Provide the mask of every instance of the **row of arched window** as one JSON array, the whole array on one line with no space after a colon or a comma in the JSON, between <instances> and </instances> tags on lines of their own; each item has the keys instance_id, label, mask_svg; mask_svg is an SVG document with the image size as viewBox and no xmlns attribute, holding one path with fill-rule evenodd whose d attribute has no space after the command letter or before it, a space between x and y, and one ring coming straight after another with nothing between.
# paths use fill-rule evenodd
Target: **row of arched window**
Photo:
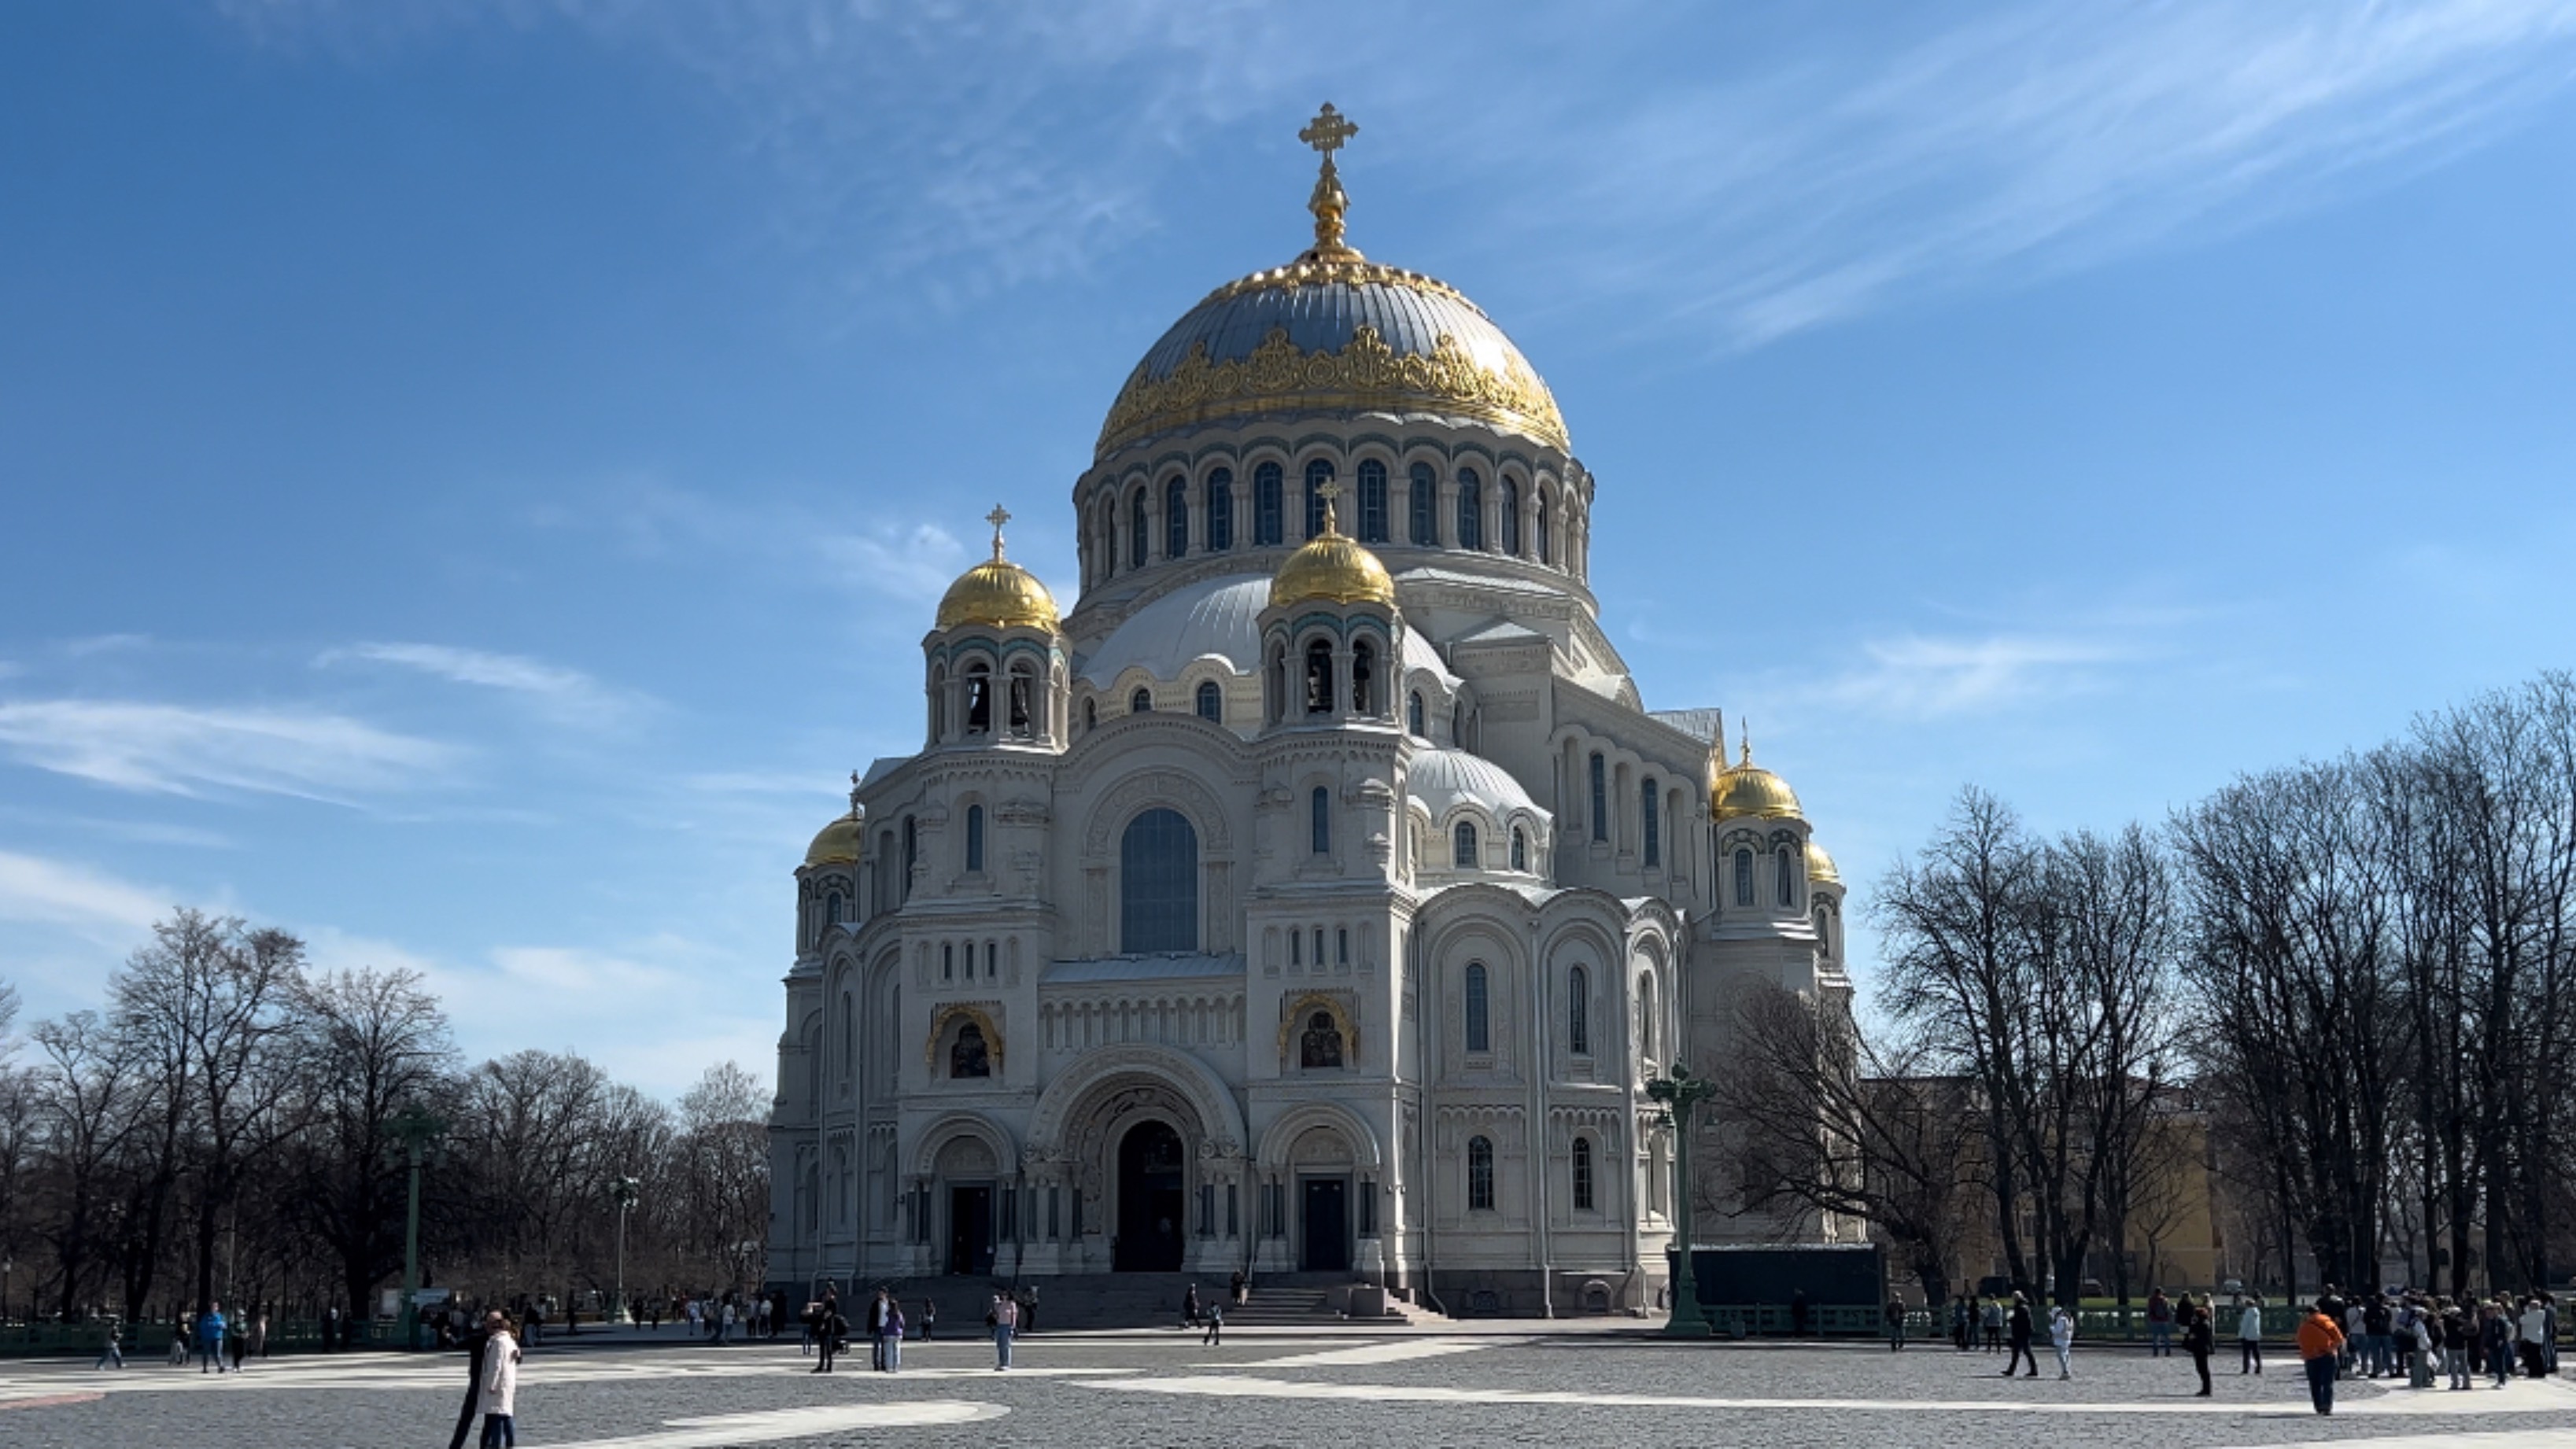
<instances>
[{"instance_id":1,"label":"row of arched window","mask_svg":"<svg viewBox=\"0 0 2576 1449\"><path fill-rule=\"evenodd\" d=\"M1461 818L1451 828L1451 863L1454 869L1465 870L1486 869L1477 821ZM1529 871L1529 844L1526 831L1516 824L1508 832L1508 868L1516 873Z\"/></svg>"},{"instance_id":2,"label":"row of arched window","mask_svg":"<svg viewBox=\"0 0 2576 1449\"><path fill-rule=\"evenodd\" d=\"M1643 869L1663 869L1667 845L1661 782L1653 775L1643 776L1637 788L1638 844ZM1608 845L1612 839L1610 768L1603 752L1590 752L1586 764L1590 840Z\"/></svg>"},{"instance_id":3,"label":"row of arched window","mask_svg":"<svg viewBox=\"0 0 2576 1449\"><path fill-rule=\"evenodd\" d=\"M1465 1050L1473 1056L1491 1052L1490 985L1489 972L1482 962L1470 962L1465 969L1462 986ZM1569 967L1567 979L1566 1045L1570 1052L1579 1056L1592 1055L1589 1033L1590 982L1588 968L1580 963Z\"/></svg>"},{"instance_id":4,"label":"row of arched window","mask_svg":"<svg viewBox=\"0 0 2576 1449\"><path fill-rule=\"evenodd\" d=\"M1796 909L1800 903L1800 874L1797 851L1785 842L1774 850L1774 905L1783 909ZM1739 847L1733 854L1733 894L1735 906L1750 909L1757 904L1755 851L1748 847Z\"/></svg>"},{"instance_id":5,"label":"row of arched window","mask_svg":"<svg viewBox=\"0 0 2576 1449\"><path fill-rule=\"evenodd\" d=\"M1367 544L1394 544L1397 519L1403 520L1403 542L1421 548L1453 546L1557 564L1557 496L1544 484L1529 490L1518 476L1505 473L1495 486L1489 515L1486 478L1475 466L1459 466L1451 476L1451 503L1444 509L1438 472L1429 461L1414 461L1405 472L1402 505L1398 507L1386 462L1369 458L1359 462L1343 529ZM1186 477L1172 474L1156 490L1141 482L1126 491L1123 511L1104 500L1085 541L1101 577L1198 552L1224 553L1243 545L1267 547L1289 543L1287 472L1276 460L1254 465L1249 491L1249 539L1238 537L1236 475L1230 466L1211 467L1194 488ZM1316 457L1305 464L1296 503L1301 541L1321 533L1327 487L1337 480L1333 461ZM1192 530L1192 510L1199 510L1201 529Z\"/></svg>"},{"instance_id":6,"label":"row of arched window","mask_svg":"<svg viewBox=\"0 0 2576 1449\"><path fill-rule=\"evenodd\" d=\"M1470 1138L1467 1151L1467 1207L1473 1211L1491 1211L1495 1209L1494 1147L1491 1139L1480 1134ZM1593 1148L1590 1137L1579 1135L1573 1139L1569 1153L1570 1191L1573 1208L1588 1212L1595 1207Z\"/></svg>"}]
</instances>

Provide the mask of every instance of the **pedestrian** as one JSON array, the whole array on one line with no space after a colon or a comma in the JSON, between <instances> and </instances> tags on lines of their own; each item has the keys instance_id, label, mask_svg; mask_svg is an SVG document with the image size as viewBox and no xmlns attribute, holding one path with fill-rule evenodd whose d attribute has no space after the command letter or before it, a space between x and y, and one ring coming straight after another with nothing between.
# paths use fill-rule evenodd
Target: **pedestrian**
<instances>
[{"instance_id":1,"label":"pedestrian","mask_svg":"<svg viewBox=\"0 0 2576 1449\"><path fill-rule=\"evenodd\" d=\"M2029 1366L2028 1376L2036 1377L2038 1372L2033 1345L2033 1320L2031 1310L2024 1295L2017 1290L2012 1296L2008 1322L2009 1344L2012 1356L2001 1376L2012 1377L2019 1366L2027 1359Z\"/></svg>"},{"instance_id":2,"label":"pedestrian","mask_svg":"<svg viewBox=\"0 0 2576 1449\"><path fill-rule=\"evenodd\" d=\"M243 1370L249 1339L247 1332L237 1331L228 1335L226 1346L229 1352L233 1372L237 1374Z\"/></svg>"},{"instance_id":3,"label":"pedestrian","mask_svg":"<svg viewBox=\"0 0 2576 1449\"><path fill-rule=\"evenodd\" d=\"M2524 1298L2519 1327L2519 1340L2526 1376L2533 1379L2545 1378L2549 1372L2545 1352L2551 1327L2543 1305L2537 1295Z\"/></svg>"},{"instance_id":4,"label":"pedestrian","mask_svg":"<svg viewBox=\"0 0 2576 1449\"><path fill-rule=\"evenodd\" d=\"M252 1356L265 1360L268 1356L269 1326L269 1313L263 1309L254 1318L252 1324L251 1350Z\"/></svg>"},{"instance_id":5,"label":"pedestrian","mask_svg":"<svg viewBox=\"0 0 2576 1449\"><path fill-rule=\"evenodd\" d=\"M2503 1388L2511 1377L2512 1359L2512 1323L2504 1300L2500 1297L2485 1306L2481 1344L2485 1365L2497 1388Z\"/></svg>"},{"instance_id":6,"label":"pedestrian","mask_svg":"<svg viewBox=\"0 0 2576 1449\"><path fill-rule=\"evenodd\" d=\"M1890 1343L1891 1351L1901 1351L1905 1346L1905 1324L1906 1308L1899 1295L1891 1294L1885 1306L1885 1330Z\"/></svg>"},{"instance_id":7,"label":"pedestrian","mask_svg":"<svg viewBox=\"0 0 2576 1449\"><path fill-rule=\"evenodd\" d=\"M2174 1308L2160 1285L2152 1290L2146 1306L2146 1321L2148 1326L2151 1357L2171 1356L2172 1348L2172 1335L2174 1323Z\"/></svg>"},{"instance_id":8,"label":"pedestrian","mask_svg":"<svg viewBox=\"0 0 2576 1449\"><path fill-rule=\"evenodd\" d=\"M2184 1348L2191 1358L2200 1384L2196 1397L2212 1397L2210 1362L2214 1347L2215 1334L2212 1310L2204 1304L2188 1307L2184 1335Z\"/></svg>"},{"instance_id":9,"label":"pedestrian","mask_svg":"<svg viewBox=\"0 0 2576 1449\"><path fill-rule=\"evenodd\" d=\"M219 1302L210 1302L207 1311L198 1318L196 1333L201 1374L211 1372L220 1376L226 1369L223 1361L226 1324Z\"/></svg>"},{"instance_id":10,"label":"pedestrian","mask_svg":"<svg viewBox=\"0 0 2576 1449\"><path fill-rule=\"evenodd\" d=\"M988 1311L988 1320L996 1350L996 1371L1006 1371L1012 1367L1013 1346L1022 1318L1021 1306L1010 1293L996 1293Z\"/></svg>"},{"instance_id":11,"label":"pedestrian","mask_svg":"<svg viewBox=\"0 0 2576 1449\"><path fill-rule=\"evenodd\" d=\"M191 1357L191 1330L183 1317L174 1323L172 1341L167 1357L168 1364L175 1367L184 1367Z\"/></svg>"},{"instance_id":12,"label":"pedestrian","mask_svg":"<svg viewBox=\"0 0 2576 1449\"><path fill-rule=\"evenodd\" d=\"M1242 1306L1246 1301L1248 1281L1245 1271L1239 1267L1232 1271L1229 1282L1229 1302L1235 1306Z\"/></svg>"},{"instance_id":13,"label":"pedestrian","mask_svg":"<svg viewBox=\"0 0 2576 1449\"><path fill-rule=\"evenodd\" d=\"M888 1289L879 1288L871 1299L864 1316L864 1327L871 1346L871 1371L883 1372L887 1370L884 1331L884 1327L890 1308Z\"/></svg>"},{"instance_id":14,"label":"pedestrian","mask_svg":"<svg viewBox=\"0 0 2576 1449\"><path fill-rule=\"evenodd\" d=\"M2346 1345L2347 1336L2328 1309L2326 1300L2321 1299L2313 1312L2305 1317L2297 1330L2296 1339L2315 1410L2319 1415L2329 1416L2333 1413L2335 1384L2340 1356Z\"/></svg>"},{"instance_id":15,"label":"pedestrian","mask_svg":"<svg viewBox=\"0 0 2576 1449\"><path fill-rule=\"evenodd\" d=\"M902 1345L906 1326L899 1302L889 1295L885 1301L885 1315L881 1323L880 1340L884 1371L890 1373L899 1372Z\"/></svg>"},{"instance_id":16,"label":"pedestrian","mask_svg":"<svg viewBox=\"0 0 2576 1449\"><path fill-rule=\"evenodd\" d=\"M2393 1350L2394 1314L2385 1294L2373 1294L2361 1307L2363 1334L2361 1365L2364 1376L2375 1379L2394 1375L2395 1369Z\"/></svg>"},{"instance_id":17,"label":"pedestrian","mask_svg":"<svg viewBox=\"0 0 2576 1449\"><path fill-rule=\"evenodd\" d=\"M1957 1351L1967 1352L1971 1346L1973 1314L1965 1295L1954 1295L1950 1308L1950 1335Z\"/></svg>"},{"instance_id":18,"label":"pedestrian","mask_svg":"<svg viewBox=\"0 0 2576 1449\"><path fill-rule=\"evenodd\" d=\"M827 1300L818 1306L809 1332L816 1345L818 1356L817 1366L809 1372L830 1373L836 1355L844 1345L849 1324L834 1302Z\"/></svg>"},{"instance_id":19,"label":"pedestrian","mask_svg":"<svg viewBox=\"0 0 2576 1449\"><path fill-rule=\"evenodd\" d=\"M1223 1305L1213 1304L1206 1309L1206 1329L1202 1340L1203 1346L1221 1344L1221 1333L1224 1310Z\"/></svg>"},{"instance_id":20,"label":"pedestrian","mask_svg":"<svg viewBox=\"0 0 2576 1449\"><path fill-rule=\"evenodd\" d=\"M1184 1328L1199 1326L1201 1307L1196 1286L1194 1282L1187 1285L1181 1308Z\"/></svg>"},{"instance_id":21,"label":"pedestrian","mask_svg":"<svg viewBox=\"0 0 2576 1449\"><path fill-rule=\"evenodd\" d=\"M1018 1334L1035 1334L1039 1304L1040 1284L1031 1281L1020 1292L1018 1299L1021 1312ZM1247 1295L1249 1290L1247 1281Z\"/></svg>"},{"instance_id":22,"label":"pedestrian","mask_svg":"<svg viewBox=\"0 0 2576 1449\"><path fill-rule=\"evenodd\" d=\"M929 1342L934 1338L937 1315L937 1307L935 1299L924 1297L921 1312L921 1337L924 1342Z\"/></svg>"},{"instance_id":23,"label":"pedestrian","mask_svg":"<svg viewBox=\"0 0 2576 1449\"><path fill-rule=\"evenodd\" d=\"M1983 1312L1983 1325L1985 1333L1985 1351L1989 1353L2002 1350L2007 1315L2001 1294L1988 1295Z\"/></svg>"},{"instance_id":24,"label":"pedestrian","mask_svg":"<svg viewBox=\"0 0 2576 1449\"><path fill-rule=\"evenodd\" d=\"M2240 1376L2250 1373L2259 1376L2263 1371L2262 1348L2262 1301L2258 1295L2248 1298L2239 1316L2237 1329L2240 1346Z\"/></svg>"},{"instance_id":25,"label":"pedestrian","mask_svg":"<svg viewBox=\"0 0 2576 1449\"><path fill-rule=\"evenodd\" d=\"M2409 1387L2416 1390L2429 1389L2432 1385L2434 1366L2434 1331L2437 1323L2429 1310L2429 1306L2417 1301L2409 1304L2409 1321L2406 1331L2406 1343L2409 1349Z\"/></svg>"},{"instance_id":26,"label":"pedestrian","mask_svg":"<svg viewBox=\"0 0 2576 1449\"><path fill-rule=\"evenodd\" d=\"M2067 1307L2061 1304L2053 1309L2050 1319L2050 1329L2053 1351L2060 1366L2060 1381L2071 1379L2070 1355L2075 1329L2074 1317Z\"/></svg>"},{"instance_id":27,"label":"pedestrian","mask_svg":"<svg viewBox=\"0 0 2576 1449\"><path fill-rule=\"evenodd\" d=\"M2444 1368L2449 1391L2468 1391L2471 1387L2471 1350L2474 1333L2471 1321L2458 1306L2446 1303L2439 1321Z\"/></svg>"},{"instance_id":28,"label":"pedestrian","mask_svg":"<svg viewBox=\"0 0 2576 1449\"><path fill-rule=\"evenodd\" d=\"M480 1380L482 1392L479 1408L482 1416L481 1449L515 1449L515 1393L522 1353L505 1315L494 1309L485 1318L486 1339Z\"/></svg>"},{"instance_id":29,"label":"pedestrian","mask_svg":"<svg viewBox=\"0 0 2576 1449\"><path fill-rule=\"evenodd\" d=\"M111 1314L105 1320L105 1339L95 1368L105 1370L111 1363L120 1370L125 1366L120 1344L121 1321Z\"/></svg>"}]
</instances>

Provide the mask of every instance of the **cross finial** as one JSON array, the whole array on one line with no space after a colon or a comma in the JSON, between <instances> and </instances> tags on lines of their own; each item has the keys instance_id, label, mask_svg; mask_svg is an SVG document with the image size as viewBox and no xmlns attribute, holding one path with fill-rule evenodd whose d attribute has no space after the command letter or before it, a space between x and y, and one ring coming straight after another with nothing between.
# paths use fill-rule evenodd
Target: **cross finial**
<instances>
[{"instance_id":1,"label":"cross finial","mask_svg":"<svg viewBox=\"0 0 2576 1449\"><path fill-rule=\"evenodd\" d=\"M1343 490L1337 480L1328 479L1316 487L1316 493L1323 503L1321 534L1328 535L1337 533L1336 502Z\"/></svg>"},{"instance_id":2,"label":"cross finial","mask_svg":"<svg viewBox=\"0 0 2576 1449\"><path fill-rule=\"evenodd\" d=\"M1739 763L1749 765L1751 761L1749 731L1749 721L1740 722L1741 755Z\"/></svg>"},{"instance_id":3,"label":"cross finial","mask_svg":"<svg viewBox=\"0 0 2576 1449\"><path fill-rule=\"evenodd\" d=\"M1003 526L1013 517L1006 509L999 504L984 517L993 528L993 558L996 563L1002 561L1004 556Z\"/></svg>"},{"instance_id":4,"label":"cross finial","mask_svg":"<svg viewBox=\"0 0 2576 1449\"><path fill-rule=\"evenodd\" d=\"M852 816L856 817L860 809L861 777L860 771L854 770L850 773L851 787L849 794Z\"/></svg>"},{"instance_id":5,"label":"cross finial","mask_svg":"<svg viewBox=\"0 0 2576 1449\"><path fill-rule=\"evenodd\" d=\"M1333 153L1360 130L1327 102L1312 122L1297 134L1323 157L1319 175L1308 206L1316 221L1314 256L1332 260L1358 260L1359 254L1344 243L1344 220L1349 202L1339 183Z\"/></svg>"}]
</instances>

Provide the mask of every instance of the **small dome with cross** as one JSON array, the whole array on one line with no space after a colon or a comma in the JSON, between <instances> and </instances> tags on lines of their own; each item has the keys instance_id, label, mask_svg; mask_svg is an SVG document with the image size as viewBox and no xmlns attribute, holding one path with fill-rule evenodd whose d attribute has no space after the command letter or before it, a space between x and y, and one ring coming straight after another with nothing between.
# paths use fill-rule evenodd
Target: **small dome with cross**
<instances>
[{"instance_id":1,"label":"small dome with cross","mask_svg":"<svg viewBox=\"0 0 2576 1449\"><path fill-rule=\"evenodd\" d=\"M1050 630L1060 629L1060 614L1052 595L1034 575L1005 558L1002 527L1012 516L998 505L985 519L993 526L992 557L966 571L947 589L936 615L936 627L943 630L968 625L992 628L1032 627Z\"/></svg>"}]
</instances>

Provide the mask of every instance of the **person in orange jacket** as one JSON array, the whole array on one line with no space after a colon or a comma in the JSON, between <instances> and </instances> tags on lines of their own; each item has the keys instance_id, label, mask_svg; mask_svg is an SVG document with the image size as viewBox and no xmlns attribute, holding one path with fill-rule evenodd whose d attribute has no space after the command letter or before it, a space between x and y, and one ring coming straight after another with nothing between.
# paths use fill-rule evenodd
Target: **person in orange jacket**
<instances>
[{"instance_id":1,"label":"person in orange jacket","mask_svg":"<svg viewBox=\"0 0 2576 1449\"><path fill-rule=\"evenodd\" d=\"M2320 1303L2303 1319L2296 1332L2296 1341L2308 1379L2313 1404L2317 1413L2330 1416L2333 1412L2334 1390L2339 1364L2339 1356L2347 1335Z\"/></svg>"}]
</instances>

